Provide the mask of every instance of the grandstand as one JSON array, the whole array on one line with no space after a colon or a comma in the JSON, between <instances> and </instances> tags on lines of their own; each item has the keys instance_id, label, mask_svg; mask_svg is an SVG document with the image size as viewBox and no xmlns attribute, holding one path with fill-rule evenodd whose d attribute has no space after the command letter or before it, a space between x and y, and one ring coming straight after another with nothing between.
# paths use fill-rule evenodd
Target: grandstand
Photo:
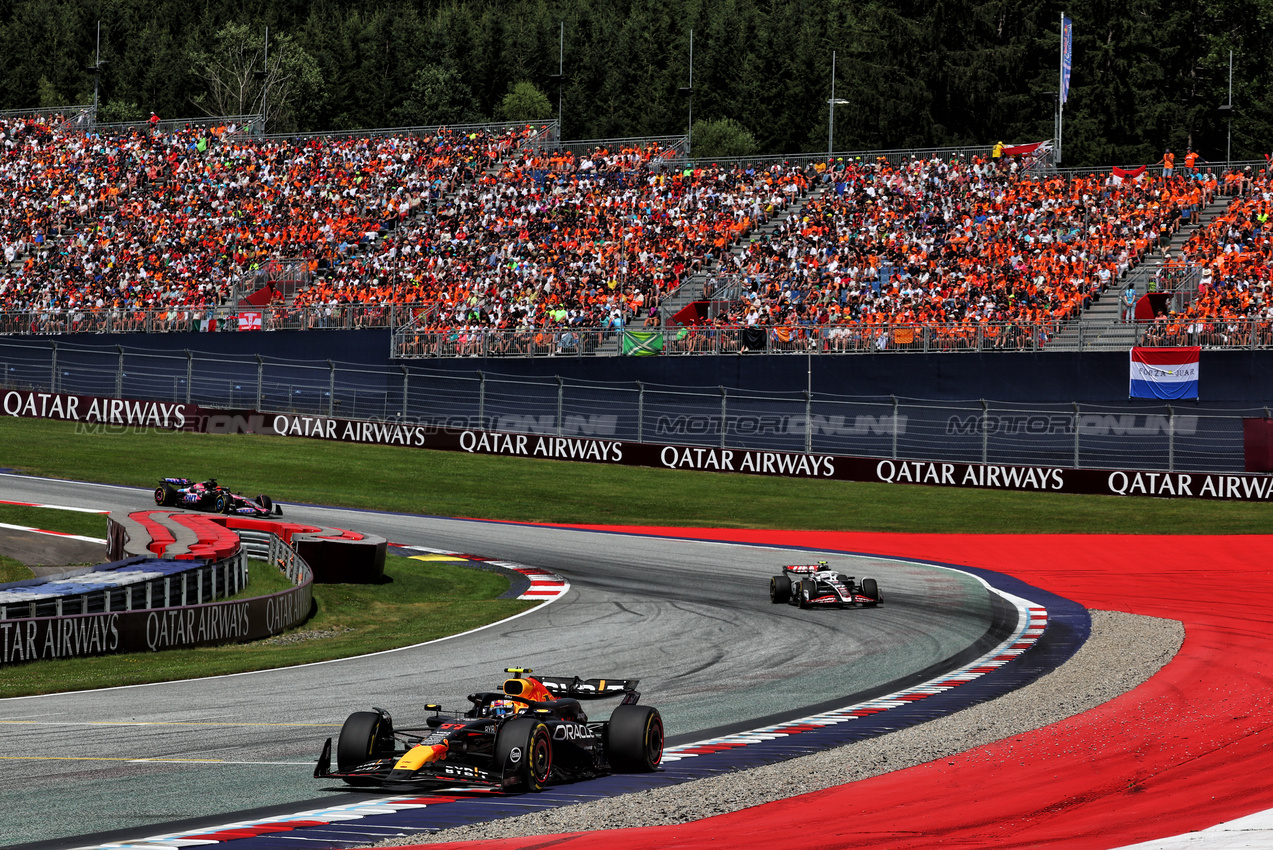
<instances>
[{"instance_id":1,"label":"grandstand","mask_svg":"<svg viewBox=\"0 0 1273 850\"><path fill-rule=\"evenodd\" d=\"M422 128L302 137L259 136L253 116L94 127L79 107L43 115L0 114L0 188L10 200L0 217L0 334L391 326L397 357L610 353L636 349L681 353L754 350L820 352L1126 347L1140 339L1168 345L1260 346L1269 344L1268 175L1264 168L1124 179L1106 171L1068 172L991 160L984 150L935 150L708 162L691 160L681 137L563 143L550 124ZM1130 282L1141 298L1136 323L1119 326L1115 301Z\"/></svg>"}]
</instances>

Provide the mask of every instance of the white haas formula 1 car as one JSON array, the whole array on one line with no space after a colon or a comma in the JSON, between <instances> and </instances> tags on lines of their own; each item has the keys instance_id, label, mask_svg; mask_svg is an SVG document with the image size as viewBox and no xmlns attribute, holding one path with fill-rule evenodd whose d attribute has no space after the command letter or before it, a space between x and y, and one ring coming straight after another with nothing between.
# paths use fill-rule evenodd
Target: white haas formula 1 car
<instances>
[{"instance_id":1,"label":"white haas formula 1 car","mask_svg":"<svg viewBox=\"0 0 1273 850\"><path fill-rule=\"evenodd\" d=\"M876 580L872 578L863 578L859 583L852 577L832 570L824 560L812 565L784 565L782 574L771 578L770 587L770 598L772 603L779 604L784 602L804 608L827 606L840 607L876 607L883 602Z\"/></svg>"}]
</instances>

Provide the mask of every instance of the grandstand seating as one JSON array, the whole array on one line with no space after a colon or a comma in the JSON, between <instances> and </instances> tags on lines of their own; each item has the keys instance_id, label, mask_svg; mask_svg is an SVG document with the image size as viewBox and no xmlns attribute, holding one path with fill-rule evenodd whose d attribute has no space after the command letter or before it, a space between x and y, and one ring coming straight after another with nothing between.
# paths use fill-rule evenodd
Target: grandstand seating
<instances>
[{"instance_id":1,"label":"grandstand seating","mask_svg":"<svg viewBox=\"0 0 1273 850\"><path fill-rule=\"evenodd\" d=\"M583 152L551 151L527 143L534 127L295 139L253 139L224 124L87 136L64 122L32 117L0 117L0 189L9 199L0 216L5 261L0 287L0 332L186 329L267 283L270 258L288 258L313 280L270 310L270 328L387 323L410 315L421 332L469 335L606 330L657 323L664 298L698 271L736 276L735 298L709 320L718 329L774 328L803 339L815 327L828 350L875 346L875 327L938 326L949 344L1005 326L1049 329L1080 314L1215 192L1236 197L1228 214L1189 243L1188 256L1214 268L1216 287L1193 301L1191 317L1268 318L1267 176L1233 171L1223 181L1153 177L1122 182L1106 174L1040 176L979 158L854 161L802 165L686 163L680 152L657 143L614 143ZM686 346L705 338L695 328Z\"/></svg>"}]
</instances>

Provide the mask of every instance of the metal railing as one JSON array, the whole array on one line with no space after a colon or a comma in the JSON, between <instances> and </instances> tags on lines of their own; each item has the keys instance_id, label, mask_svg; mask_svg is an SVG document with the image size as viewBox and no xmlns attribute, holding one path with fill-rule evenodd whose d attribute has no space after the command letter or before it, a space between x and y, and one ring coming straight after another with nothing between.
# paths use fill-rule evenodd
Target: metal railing
<instances>
[{"instance_id":1,"label":"metal railing","mask_svg":"<svg viewBox=\"0 0 1273 850\"><path fill-rule=\"evenodd\" d=\"M207 128L218 126L235 127L235 132L258 138L264 118L260 113L228 116L204 116L187 118L161 119L152 126L157 132L166 133L183 130L188 127ZM152 125L148 120L117 122L94 122L90 129L94 132L101 133L124 134L132 132L149 132Z\"/></svg>"},{"instance_id":2,"label":"metal railing","mask_svg":"<svg viewBox=\"0 0 1273 850\"><path fill-rule=\"evenodd\" d=\"M483 328L427 329L412 327L395 332L391 356L397 359L461 357L515 357L613 355L625 353L644 355L745 354L803 354L928 353L1042 350L1056 333L1061 323L912 324L801 326L780 327L702 326L629 329L555 328L504 331Z\"/></svg>"},{"instance_id":3,"label":"metal railing","mask_svg":"<svg viewBox=\"0 0 1273 850\"><path fill-rule=\"evenodd\" d=\"M315 415L416 424L426 428L491 430L564 437L591 437L662 444L812 452L885 459L965 461L1057 467L1237 472L1244 469L1243 418L1270 416L1269 409L1235 405L1165 404L1140 400L1106 404L935 400L886 396L848 396L818 391L818 367L807 371L807 383L781 392L663 385L639 381L595 382L557 376L513 377L482 370L442 371L420 361L387 367L293 361L222 353L164 353L111 346L99 348L41 340L0 339L0 387L114 398L182 402L207 408L264 411L263 425L273 421L270 414ZM4 415L23 415L14 398L0 391ZM85 425L80 432L87 435L129 426ZM240 426L232 415L215 428L233 431Z\"/></svg>"},{"instance_id":4,"label":"metal railing","mask_svg":"<svg viewBox=\"0 0 1273 850\"><path fill-rule=\"evenodd\" d=\"M408 305L355 303L337 304L248 306L188 307L154 310L103 309L99 310L61 309L0 312L0 335L59 335L66 334L228 332L259 330L347 329L398 327L420 309Z\"/></svg>"},{"instance_id":5,"label":"metal railing","mask_svg":"<svg viewBox=\"0 0 1273 850\"><path fill-rule=\"evenodd\" d=\"M642 354L673 355L720 354L850 354L991 352L1069 350L1074 340L1080 348L1117 326L1104 321L965 323L840 324L813 326L670 326L646 328L561 327L503 330L481 327L429 328L437 312L416 305L360 304L236 307L142 311L103 310L99 312L72 310L0 312L0 336L57 336L69 334L129 334L394 328L390 356L397 359L622 355L624 332L654 336L641 336ZM1217 349L1273 349L1273 320L1173 317L1137 323L1126 345L1195 346ZM711 318L727 301L709 295Z\"/></svg>"},{"instance_id":6,"label":"metal railing","mask_svg":"<svg viewBox=\"0 0 1273 850\"><path fill-rule=\"evenodd\" d=\"M536 147L543 149L550 148L574 153L578 155L592 152L602 147L613 153L624 148L638 148L643 149L653 144L658 144L662 152L661 159L664 163L685 163L687 155L688 138L682 134L670 136L652 136L604 139L570 140L550 139L534 143ZM657 162L645 163L646 167L657 167Z\"/></svg>"},{"instance_id":7,"label":"metal railing","mask_svg":"<svg viewBox=\"0 0 1273 850\"><path fill-rule=\"evenodd\" d=\"M295 587L313 578L312 568L308 564L294 549L277 535L271 532L252 529L233 529L242 542L242 549L247 555L267 562L275 566Z\"/></svg>"},{"instance_id":8,"label":"metal railing","mask_svg":"<svg viewBox=\"0 0 1273 850\"><path fill-rule=\"evenodd\" d=\"M0 119L20 117L45 117L58 116L65 119L69 119L84 113L92 113L93 109L92 104L75 105L52 107L36 107L0 110Z\"/></svg>"},{"instance_id":9,"label":"metal railing","mask_svg":"<svg viewBox=\"0 0 1273 850\"><path fill-rule=\"evenodd\" d=\"M178 573L139 580L135 582L73 595L62 595L52 591L47 595L16 603L0 604L0 620L109 613L203 604L232 596L247 586L249 579L247 557L241 552L217 562L209 563L189 562L190 568ZM76 571L64 575L82 575L90 582L94 573L90 569Z\"/></svg>"},{"instance_id":10,"label":"metal railing","mask_svg":"<svg viewBox=\"0 0 1273 850\"><path fill-rule=\"evenodd\" d=\"M353 130L339 130L299 133L276 133L263 136L267 140L289 140L359 138L378 138L394 136L432 136L444 131L460 135L475 133L489 133L498 134L511 129L536 128L527 137L524 144L543 147L551 144L558 136L558 124L555 119L551 121L507 121L397 127Z\"/></svg>"},{"instance_id":11,"label":"metal railing","mask_svg":"<svg viewBox=\"0 0 1273 850\"><path fill-rule=\"evenodd\" d=\"M803 168L832 160L859 161L869 164L887 160L892 166L918 159L931 159L935 157L945 161L970 158L975 155L988 160L991 150L991 145L972 144L953 146L902 148L877 150L836 151L829 155L825 152L772 155L757 155L734 157L720 157L702 158L702 162L709 162L725 167L753 165L766 167L774 165ZM700 161L694 156L693 161Z\"/></svg>"},{"instance_id":12,"label":"metal railing","mask_svg":"<svg viewBox=\"0 0 1273 850\"><path fill-rule=\"evenodd\" d=\"M1209 349L1273 349L1273 321L1260 321L1218 318L1169 317L1138 325L1138 344L1163 347L1198 346Z\"/></svg>"}]
</instances>

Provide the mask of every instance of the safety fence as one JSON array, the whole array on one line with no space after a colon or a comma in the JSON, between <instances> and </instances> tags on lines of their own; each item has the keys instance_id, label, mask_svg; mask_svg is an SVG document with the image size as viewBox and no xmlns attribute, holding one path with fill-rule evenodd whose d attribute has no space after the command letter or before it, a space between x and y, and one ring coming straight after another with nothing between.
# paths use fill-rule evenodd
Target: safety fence
<instances>
[{"instance_id":1,"label":"safety fence","mask_svg":"<svg viewBox=\"0 0 1273 850\"><path fill-rule=\"evenodd\" d=\"M989 400L948 401L888 396L844 396L818 391L811 370L806 385L777 393L721 387L670 386L636 381L602 382L556 377L513 377L477 370L455 374L412 364L388 368L198 353L165 354L114 347L107 349L34 341L0 341L0 413L10 416L45 415L33 390L122 399L101 421L131 425L180 419L179 405L392 423L432 430L472 429L560 437L586 437L663 444L831 454L899 460L946 460L1064 467L1232 472L1245 469L1243 419L1269 417L1268 408L1131 401L1117 404L1065 403L1014 403ZM238 430L230 415L209 429ZM113 425L84 425L85 434Z\"/></svg>"},{"instance_id":2,"label":"safety fence","mask_svg":"<svg viewBox=\"0 0 1273 850\"><path fill-rule=\"evenodd\" d=\"M409 305L343 303L338 305L211 307L181 307L153 310L99 309L55 309L0 312L0 335L57 335L79 333L177 333L276 330L347 329L397 327L423 308Z\"/></svg>"},{"instance_id":3,"label":"safety fence","mask_svg":"<svg viewBox=\"0 0 1273 850\"><path fill-rule=\"evenodd\" d=\"M558 326L534 329L501 330L478 326L432 329L411 320L425 311L416 305L352 304L240 308L233 311L180 309L147 311L87 310L0 312L0 336L50 336L78 333L227 333L287 330L347 330L395 327L390 356L397 359L730 354L750 353L783 354L975 353L1082 349L1110 331L1110 323L1085 321L855 324L771 326L609 327ZM1273 346L1273 321L1223 318L1178 319L1173 316L1158 321L1134 323L1124 343L1164 347L1193 346L1216 349L1267 349ZM1072 331L1063 345L1057 345L1061 331Z\"/></svg>"},{"instance_id":4,"label":"safety fence","mask_svg":"<svg viewBox=\"0 0 1273 850\"><path fill-rule=\"evenodd\" d=\"M297 626L310 616L313 606L313 571L291 547L276 537L264 546L267 557L294 583L292 588L268 595L243 599L225 599L247 585L246 549L224 560L200 566L192 561L190 570L81 599L56 599L0 609L0 667L34 661L209 646L263 639Z\"/></svg>"},{"instance_id":5,"label":"safety fence","mask_svg":"<svg viewBox=\"0 0 1273 850\"><path fill-rule=\"evenodd\" d=\"M85 568L46 578L17 583L5 588L11 596L17 590L27 590L33 598L23 601L0 602L0 620L70 615L80 615L164 608L209 602L237 594L248 585L247 555L241 552L216 562L166 562L179 569L131 583L68 594L60 591L64 588L92 584L99 574L95 568Z\"/></svg>"},{"instance_id":6,"label":"safety fence","mask_svg":"<svg viewBox=\"0 0 1273 850\"><path fill-rule=\"evenodd\" d=\"M711 325L671 328L556 328L504 331L477 327L435 330L407 326L394 334L392 357L399 359L451 357L508 357L622 355L634 356L757 353L772 354L925 353L1003 351L1037 351L1043 349L1062 326L1059 322L1041 323L909 324L758 326L725 326Z\"/></svg>"}]
</instances>

